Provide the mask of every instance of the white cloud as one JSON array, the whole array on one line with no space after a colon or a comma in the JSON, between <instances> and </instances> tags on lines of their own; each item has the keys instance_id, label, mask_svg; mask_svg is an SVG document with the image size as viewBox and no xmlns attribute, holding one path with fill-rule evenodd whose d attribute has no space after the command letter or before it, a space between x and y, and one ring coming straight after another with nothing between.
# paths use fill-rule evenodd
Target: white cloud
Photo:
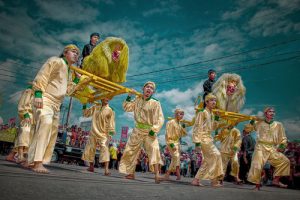
<instances>
[{"instance_id":1,"label":"white cloud","mask_svg":"<svg viewBox=\"0 0 300 200\"><path fill-rule=\"evenodd\" d=\"M93 120L92 119L92 117L84 117L80 116L78 120L79 124L82 122L85 122Z\"/></svg>"},{"instance_id":2,"label":"white cloud","mask_svg":"<svg viewBox=\"0 0 300 200\"><path fill-rule=\"evenodd\" d=\"M155 69L162 69L185 65L199 62L200 61L217 57L224 54L224 49L226 49L226 54L236 52L245 47L246 43L245 35L237 28L227 24L221 24L217 25L213 24L208 28L192 30L191 35L187 37L160 37L156 34L149 36L145 35L141 46L135 43L132 52L134 57L130 61L130 67L128 73L128 81L134 85L133 81L138 82L143 81L139 79L145 79L145 76L139 77L130 77L130 75L139 73L152 71L148 68ZM166 71L162 74L155 73L147 75L147 79L159 82L167 77L172 77L175 72L183 77L200 74L204 76L199 75L200 78L206 78L206 73L203 73L201 63L184 68L180 68L172 70ZM216 60L212 63L223 71L223 67L218 66L224 64L224 60ZM243 57L233 57L236 62Z\"/></svg>"},{"instance_id":3,"label":"white cloud","mask_svg":"<svg viewBox=\"0 0 300 200\"><path fill-rule=\"evenodd\" d=\"M220 46L219 45L214 43L215 44L211 44L205 47L204 49L204 53L203 53L205 57L218 54L221 50Z\"/></svg>"},{"instance_id":4,"label":"white cloud","mask_svg":"<svg viewBox=\"0 0 300 200\"><path fill-rule=\"evenodd\" d=\"M157 137L158 137L158 140L160 144L165 145L166 144L165 139L165 134L160 133Z\"/></svg>"},{"instance_id":5,"label":"white cloud","mask_svg":"<svg viewBox=\"0 0 300 200\"><path fill-rule=\"evenodd\" d=\"M181 89L176 88L166 91L165 90L161 92L156 94L156 97L160 99L166 99L170 104L175 105L183 105L181 106L193 105L193 101L199 94L203 92L203 84L204 80L201 81L201 82L195 85L195 86L184 91L179 90Z\"/></svg>"},{"instance_id":6,"label":"white cloud","mask_svg":"<svg viewBox=\"0 0 300 200\"><path fill-rule=\"evenodd\" d=\"M164 1L159 1L159 6L149 10L143 12L143 16L146 17L152 16L153 15L162 14L169 15L173 15L182 8L178 5L176 0L166 0Z\"/></svg>"},{"instance_id":7,"label":"white cloud","mask_svg":"<svg viewBox=\"0 0 300 200\"><path fill-rule=\"evenodd\" d=\"M237 2L236 0L236 5L233 10L234 11L227 11L221 16L222 20L238 19L239 18L246 12L248 12L249 9L255 7L253 6L258 6L258 4L263 2L263 0L238 0Z\"/></svg>"},{"instance_id":8,"label":"white cloud","mask_svg":"<svg viewBox=\"0 0 300 200\"><path fill-rule=\"evenodd\" d=\"M109 5L115 5L115 2L112 0L101 0L101 2L102 2ZM94 1L97 2L96 0Z\"/></svg>"},{"instance_id":9,"label":"white cloud","mask_svg":"<svg viewBox=\"0 0 300 200\"><path fill-rule=\"evenodd\" d=\"M251 1L243 0L236 2L236 6L230 11L225 12L222 16L222 20L235 20L241 17L246 18L251 15L250 19L244 24L242 24L243 29L253 36L270 36L278 34L288 34L293 31L299 32L300 28L298 22L292 20L292 18L288 18L288 16L295 14L300 10L300 0L281 0L283 1L271 0L266 1L260 0L253 0ZM254 9L256 9L253 15L252 14Z\"/></svg>"},{"instance_id":10,"label":"white cloud","mask_svg":"<svg viewBox=\"0 0 300 200\"><path fill-rule=\"evenodd\" d=\"M279 0L281 1L274 0L270 0L270 3L273 3L278 4L279 7L285 9L294 10L298 10L300 6L300 1L298 0Z\"/></svg>"},{"instance_id":11,"label":"white cloud","mask_svg":"<svg viewBox=\"0 0 300 200\"><path fill-rule=\"evenodd\" d=\"M300 138L299 133L300 135L300 118L298 117L296 118L290 119L286 119L282 121L283 124L286 131L286 132L288 139L298 139Z\"/></svg>"},{"instance_id":12,"label":"white cloud","mask_svg":"<svg viewBox=\"0 0 300 200\"><path fill-rule=\"evenodd\" d=\"M253 115L251 114L255 111L254 110L253 108L248 108L244 109L240 112L243 114L248 115Z\"/></svg>"},{"instance_id":13,"label":"white cloud","mask_svg":"<svg viewBox=\"0 0 300 200\"><path fill-rule=\"evenodd\" d=\"M12 82L16 81L16 75L17 71L14 63L16 62L10 59L7 59L5 62L1 63L0 62L0 67L1 71L0 80L3 80L3 82L7 81L8 82ZM2 83L0 85L0 89L3 89L7 87L7 85Z\"/></svg>"},{"instance_id":14,"label":"white cloud","mask_svg":"<svg viewBox=\"0 0 300 200\"><path fill-rule=\"evenodd\" d=\"M15 104L17 104L23 92L24 91L18 91L10 95L9 96L9 102Z\"/></svg>"},{"instance_id":15,"label":"white cloud","mask_svg":"<svg viewBox=\"0 0 300 200\"><path fill-rule=\"evenodd\" d=\"M261 111L258 111L256 115L260 117L263 117L264 115L265 114Z\"/></svg>"},{"instance_id":16,"label":"white cloud","mask_svg":"<svg viewBox=\"0 0 300 200\"><path fill-rule=\"evenodd\" d=\"M20 9L17 11L12 8L6 8L10 14L4 12L0 12L0 16L2 24L0 28L1 33L0 42L2 44L12 44L5 46L5 52L12 56L14 58L15 56L24 59L31 60L31 61L40 63L38 58L43 57L43 59L50 54L52 55L58 55L61 51L63 45L56 39L56 35L49 35L48 30L44 30L38 23L39 21L34 19L28 15L26 8ZM56 50L60 46L60 52Z\"/></svg>"},{"instance_id":17,"label":"white cloud","mask_svg":"<svg viewBox=\"0 0 300 200\"><path fill-rule=\"evenodd\" d=\"M22 59L27 59L32 62L25 65L22 61L18 61L24 70L32 75L27 79L32 79L37 71L46 60L51 56L59 55L62 51L65 44L72 41L84 41L84 43L88 43L89 35L92 31L99 32L99 30L104 30L100 33L104 35L109 35L113 34L120 37L125 37L124 39L128 42L131 48L137 47L136 38L141 38L145 32L138 28L134 21L124 20L124 19L112 21L98 21L95 23L87 23L83 25L81 29L76 29L70 26L65 28L63 32L50 32L44 28L44 26L40 24L41 19L29 16L25 7L17 10L8 7L6 9L10 12L0 12L0 17L2 20L2 25L0 28L1 35L0 40L0 44L12 44L5 46L5 52L12 56L12 58L19 57ZM142 55L140 54L131 56L130 62L136 60L137 62ZM6 77L5 80L10 80L14 81L14 77ZM39 2L42 4L49 4L46 2ZM68 14L73 17L74 12ZM32 66L37 69L32 70ZM86 16L88 9L85 13Z\"/></svg>"},{"instance_id":18,"label":"white cloud","mask_svg":"<svg viewBox=\"0 0 300 200\"><path fill-rule=\"evenodd\" d=\"M118 120L119 119L130 121L133 121L134 119L134 113L132 112L123 112L122 114L118 116Z\"/></svg>"},{"instance_id":19,"label":"white cloud","mask_svg":"<svg viewBox=\"0 0 300 200\"><path fill-rule=\"evenodd\" d=\"M244 8L239 8L239 9L232 11L228 11L223 14L222 17L223 20L233 19L237 19L243 14L244 10Z\"/></svg>"},{"instance_id":20,"label":"white cloud","mask_svg":"<svg viewBox=\"0 0 300 200\"><path fill-rule=\"evenodd\" d=\"M288 131L286 132L296 133L300 133L300 118L294 118L292 119L286 119L282 121L286 130Z\"/></svg>"},{"instance_id":21,"label":"white cloud","mask_svg":"<svg viewBox=\"0 0 300 200\"><path fill-rule=\"evenodd\" d=\"M41 8L41 13L40 17L47 18L65 23L73 24L78 23L84 22L88 22L94 19L98 16L99 12L97 8L97 6L85 3L83 2L85 1L77 0L73 0L72 2L66 1L62 1L58 0L54 1L40 1L36 0L36 4Z\"/></svg>"}]
</instances>

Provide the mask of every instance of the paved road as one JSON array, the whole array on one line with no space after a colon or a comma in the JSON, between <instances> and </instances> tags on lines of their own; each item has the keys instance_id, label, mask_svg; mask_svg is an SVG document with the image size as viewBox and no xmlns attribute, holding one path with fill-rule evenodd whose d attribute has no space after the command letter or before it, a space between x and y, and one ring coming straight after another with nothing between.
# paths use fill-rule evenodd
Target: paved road
<instances>
[{"instance_id":1,"label":"paved road","mask_svg":"<svg viewBox=\"0 0 300 200\"><path fill-rule=\"evenodd\" d=\"M11 163L4 160L4 157L0 157L0 199L7 200L11 200L18 199L23 200L30 199L32 200L39 199L43 200L48 199L62 200L71 199L103 199L107 200L114 199L130 200L139 199L158 199L169 200L184 199L182 200L190 199L197 200L195 199L232 200L238 199L245 200L257 200L261 199L265 200L290 199L300 199L300 190L283 189L272 187L263 187L261 191L257 192L252 190L253 186L249 185L236 186L235 184L225 182L223 188L214 189L210 187L208 182L204 182L205 187L197 187L189 185L192 179L184 177L181 181L175 181L173 176L173 181L163 182L159 184L154 183L153 175L149 173L136 173L137 180L127 180L120 174L116 171L112 171L111 177L103 176L103 169L96 169L96 173L91 173L84 171L87 168L71 165L53 163L48 168L52 171L48 174L37 174L29 170L23 169L14 163Z\"/></svg>"}]
</instances>

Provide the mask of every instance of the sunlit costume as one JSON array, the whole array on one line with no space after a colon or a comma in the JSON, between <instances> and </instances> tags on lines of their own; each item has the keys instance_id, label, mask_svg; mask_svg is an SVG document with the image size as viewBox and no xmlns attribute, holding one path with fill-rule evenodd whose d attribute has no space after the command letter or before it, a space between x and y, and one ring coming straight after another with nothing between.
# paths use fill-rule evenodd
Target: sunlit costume
<instances>
[{"instance_id":1,"label":"sunlit costume","mask_svg":"<svg viewBox=\"0 0 300 200\"><path fill-rule=\"evenodd\" d=\"M273 184L282 187L287 187L279 181L279 177L284 176L290 176L290 162L288 158L282 153L277 150L284 150L287 144L287 139L283 125L277 121L273 121L268 122L266 121L258 121L254 123L252 122L257 133L257 141L253 155L251 165L248 176L248 181L249 181L259 186L261 181L261 174L264 166L267 161L275 168L273 176ZM265 115L270 109L275 110L269 107L265 109Z\"/></svg>"},{"instance_id":2,"label":"sunlit costume","mask_svg":"<svg viewBox=\"0 0 300 200\"><path fill-rule=\"evenodd\" d=\"M28 148L30 144L34 131L35 125L34 127L33 110L33 104L32 106L33 95L32 86L29 86L22 94L18 104L18 111L19 117L21 120L18 138L17 140L18 152L18 162L23 162L25 161L24 154L28 152Z\"/></svg>"},{"instance_id":3,"label":"sunlit costume","mask_svg":"<svg viewBox=\"0 0 300 200\"><path fill-rule=\"evenodd\" d=\"M129 58L129 49L126 43L123 39L114 37L108 37L94 48L91 54L84 59L83 64L83 69L95 75L106 79L110 81L118 83L122 83L126 81L126 73L128 68Z\"/></svg>"},{"instance_id":4,"label":"sunlit costume","mask_svg":"<svg viewBox=\"0 0 300 200\"><path fill-rule=\"evenodd\" d=\"M219 78L213 86L212 92L217 98L217 108L224 111L234 112L238 113L244 105L245 101L245 95L246 89L243 84L241 77L237 74L233 74L225 73ZM240 133L237 129L233 129L229 131L227 127L221 129L220 134L215 138L221 141L221 150L224 174L226 171L229 160L231 160L232 168L231 174L235 177L237 182L240 181L238 177L239 169L239 165L236 151L240 148L241 140ZM238 141L239 144L231 144ZM236 145L235 148L231 145ZM234 152L233 147L235 150Z\"/></svg>"},{"instance_id":5,"label":"sunlit costume","mask_svg":"<svg viewBox=\"0 0 300 200\"><path fill-rule=\"evenodd\" d=\"M61 57L52 57L47 60L38 73L33 82L33 88L35 99L42 99L42 108L37 108L34 117L36 123L36 127L32 142L29 148L28 159L28 163L49 163L51 159L55 144L58 132L60 106L64 98L68 91L72 91L79 79L77 78L72 81L69 65L73 63L67 63L65 55L66 55L72 51L78 54L71 59L78 59L79 49L74 45L67 45L64 49L64 51ZM33 170L37 172L47 173L48 172L43 166L37 169L33 166Z\"/></svg>"},{"instance_id":6,"label":"sunlit costume","mask_svg":"<svg viewBox=\"0 0 300 200\"><path fill-rule=\"evenodd\" d=\"M170 178L169 177L170 172L176 172L177 178L178 181L180 178L180 155L181 151L180 144L180 138L181 138L187 135L187 132L185 128L185 124L183 124L175 118L167 122L166 127L166 131L165 138L166 144L170 150L171 158L171 162L169 166L169 168L166 174L166 178ZM175 111L175 115L180 112L185 112L181 109L176 109Z\"/></svg>"},{"instance_id":7,"label":"sunlit costume","mask_svg":"<svg viewBox=\"0 0 300 200\"><path fill-rule=\"evenodd\" d=\"M219 134L218 134L213 138L221 142L220 150L222 159L223 171L224 175L226 172L229 161L231 162L231 172L230 174L234 177L235 177L237 183L240 183L239 176L238 178L239 173L239 169L238 150L240 149L241 145L241 136L240 131L236 128L235 128L231 126L222 129Z\"/></svg>"},{"instance_id":8,"label":"sunlit costume","mask_svg":"<svg viewBox=\"0 0 300 200\"><path fill-rule=\"evenodd\" d=\"M239 112L241 108L242 108L245 102L245 95L246 89L243 84L243 82L240 76L236 74L232 74L226 73L219 78L213 86L212 91L212 92L217 98L217 108L226 111L235 112Z\"/></svg>"},{"instance_id":9,"label":"sunlit costume","mask_svg":"<svg viewBox=\"0 0 300 200\"><path fill-rule=\"evenodd\" d=\"M159 165L159 164L163 165L161 158L159 144L157 136L164 123L164 118L160 102L152 97L145 99L142 97L136 97L133 101L129 95L124 102L123 107L126 112L134 112L135 127L132 132L127 143L122 157L120 162L119 171L121 173L134 176L138 157L142 146L143 146L149 158L149 165L151 168ZM151 82L146 82L144 88L150 83L155 90L155 83ZM155 174L156 177L155 180L158 184L158 174Z\"/></svg>"},{"instance_id":10,"label":"sunlit costume","mask_svg":"<svg viewBox=\"0 0 300 200\"><path fill-rule=\"evenodd\" d=\"M88 109L84 109L84 117L88 117L92 116L92 125L88 141L85 147L84 152L82 156L82 159L89 162L93 166L90 166L89 171L94 171L93 165L94 163L97 143L99 144L100 150L99 163L107 163L110 161L109 144L110 137L115 134L115 114L111 107L108 104L104 106L96 105ZM109 175L108 169L106 169L105 175Z\"/></svg>"},{"instance_id":11,"label":"sunlit costume","mask_svg":"<svg viewBox=\"0 0 300 200\"><path fill-rule=\"evenodd\" d=\"M34 130L33 112L32 105L33 95L32 86L30 85L22 94L19 100L18 105L18 113L20 120L20 128L17 137L15 141L14 147L12 151L8 157L12 154L14 156L17 152L18 154L18 158L16 161L17 163L21 163L25 161L24 154L28 152L28 149ZM9 161L13 161L11 160L8 158Z\"/></svg>"},{"instance_id":12,"label":"sunlit costume","mask_svg":"<svg viewBox=\"0 0 300 200\"><path fill-rule=\"evenodd\" d=\"M212 111L208 108L209 106L207 102L217 98L213 95L209 94L205 96L206 108L197 112L195 122L193 129L193 134L192 139L196 146L197 147L201 147L202 152L203 156L203 160L202 164L195 177L192 183L194 185L199 185L199 180L207 179L212 181L212 186L219 186L218 180L219 180L224 176L223 170L221 154L214 144L212 139L211 132L217 128L217 122L215 122L215 116Z\"/></svg>"}]
</instances>

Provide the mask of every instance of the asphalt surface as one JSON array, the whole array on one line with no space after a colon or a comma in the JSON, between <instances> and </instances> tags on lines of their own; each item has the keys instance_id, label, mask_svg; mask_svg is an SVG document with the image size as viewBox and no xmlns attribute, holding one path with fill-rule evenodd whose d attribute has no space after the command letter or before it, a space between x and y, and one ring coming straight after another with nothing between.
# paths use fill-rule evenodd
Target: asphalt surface
<instances>
[{"instance_id":1,"label":"asphalt surface","mask_svg":"<svg viewBox=\"0 0 300 200\"><path fill-rule=\"evenodd\" d=\"M300 199L300 190L283 189L274 187L264 187L259 191L253 191L253 185L236 185L231 183L225 182L223 188L213 188L209 186L209 182L203 182L206 187L197 187L189 185L192 179L184 177L179 181L175 181L175 177L171 177L172 181L164 181L159 184L155 184L153 179L154 175L150 173L136 173L136 180L130 180L124 179L122 174L119 174L117 170L112 170L112 175L108 177L103 175L103 169L97 167L94 174L86 171L86 167L72 165L53 163L49 166L50 174L38 174L26 169L24 169L17 164L5 161L3 156L0 156L0 199L7 200L12 200L17 199L24 200L29 199L33 200L38 199L53 199L57 200L76 199L103 199L107 200L114 199L130 200L139 199L161 199L166 200L185 199L199 199L228 200L226 199L257 200L262 199L264 200L291 199L295 200Z\"/></svg>"}]
</instances>

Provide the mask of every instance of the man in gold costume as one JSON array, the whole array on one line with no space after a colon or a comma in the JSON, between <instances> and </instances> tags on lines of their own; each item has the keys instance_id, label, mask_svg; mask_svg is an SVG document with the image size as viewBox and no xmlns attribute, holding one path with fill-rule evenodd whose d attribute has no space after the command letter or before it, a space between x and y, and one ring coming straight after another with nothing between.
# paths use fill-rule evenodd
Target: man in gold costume
<instances>
[{"instance_id":1,"label":"man in gold costume","mask_svg":"<svg viewBox=\"0 0 300 200\"><path fill-rule=\"evenodd\" d=\"M100 148L100 155L99 162L105 164L105 170L104 175L110 175L109 168L110 155L109 150L109 142L111 138L115 133L115 113L109 105L109 98L105 98L101 100L101 105L96 105L88 109L84 109L84 117L88 117L92 116L92 125L88 141L85 147L84 152L82 156L82 160L88 161L90 165L87 170L94 173L94 161L97 143L99 144Z\"/></svg>"},{"instance_id":2,"label":"man in gold costume","mask_svg":"<svg viewBox=\"0 0 300 200\"><path fill-rule=\"evenodd\" d=\"M264 111L265 121L250 122L255 125L253 126L257 133L257 141L252 159L250 170L248 176L248 181L256 184L256 190L260 190L261 174L264 166L267 161L275 168L274 171L272 184L279 187L285 188L288 186L284 184L279 181L281 176L290 176L290 162L288 158L282 153L287 145L287 139L283 125L279 122L273 120L275 113L275 109L271 107L267 107Z\"/></svg>"},{"instance_id":3,"label":"man in gold costume","mask_svg":"<svg viewBox=\"0 0 300 200\"><path fill-rule=\"evenodd\" d=\"M168 170L165 175L165 179L168 180L171 172L176 172L177 179L175 180L180 180L180 138L184 136L186 136L187 132L185 128L185 124L179 122L183 119L184 115L184 111L181 109L177 108L175 111L175 118L167 122L166 127L166 132L165 137L166 143L171 155L171 163Z\"/></svg>"},{"instance_id":4,"label":"man in gold costume","mask_svg":"<svg viewBox=\"0 0 300 200\"><path fill-rule=\"evenodd\" d=\"M241 145L241 135L239 130L232 125L230 125L227 127L222 129L219 134L215 135L214 139L221 142L220 150L222 159L223 171L224 175L226 172L229 161L231 162L231 171L230 175L232 175L235 179L236 183L240 185L241 181L239 178L239 169L238 150L240 149Z\"/></svg>"},{"instance_id":5,"label":"man in gold costume","mask_svg":"<svg viewBox=\"0 0 300 200\"><path fill-rule=\"evenodd\" d=\"M78 61L79 49L74 45L67 45L64 49L62 55L59 57L52 57L47 60L36 76L33 82L34 100L33 100L36 111L34 115L36 126L35 132L28 152L28 164L33 163L32 171L39 173L48 173L48 170L42 165L50 162L56 141L58 131L60 108L60 106L66 94L70 91L72 91L79 79L78 74L72 83L71 79L71 75L69 67L70 66Z\"/></svg>"},{"instance_id":6,"label":"man in gold costume","mask_svg":"<svg viewBox=\"0 0 300 200\"><path fill-rule=\"evenodd\" d=\"M26 161L24 154L28 152L28 148L34 131L33 120L33 114L32 105L33 95L32 86L30 85L22 94L19 100L18 107L18 112L20 120L21 119L19 132L15 142L14 148L7 158L6 159L10 161L14 161L13 158L16 153L18 153L18 158L16 162L18 163L22 163Z\"/></svg>"},{"instance_id":7,"label":"man in gold costume","mask_svg":"<svg viewBox=\"0 0 300 200\"><path fill-rule=\"evenodd\" d=\"M149 81L144 84L143 91L143 95L132 100L131 99L131 93L123 103L123 107L126 112L134 112L135 126L131 134L127 143L122 157L120 162L119 171L120 173L127 174L124 178L131 179L135 179L135 170L138 157L142 146L143 146L147 153L149 158L149 164L151 168L154 168L155 178L155 182L159 183L161 178L159 176L159 164L163 165L161 158L158 139L157 140L157 135L162 127L164 123L164 118L160 102L152 97L153 93L155 92L156 86L154 82Z\"/></svg>"},{"instance_id":8,"label":"man in gold costume","mask_svg":"<svg viewBox=\"0 0 300 200\"><path fill-rule=\"evenodd\" d=\"M34 125L33 114L32 105L33 95L32 86L29 86L23 93L19 101L18 106L18 111L20 119L22 120L20 124L20 128L17 142L18 150L18 158L17 162L20 163L25 162L26 160L23 154L28 152L28 148L30 144L34 131L35 126Z\"/></svg>"},{"instance_id":9,"label":"man in gold costume","mask_svg":"<svg viewBox=\"0 0 300 200\"><path fill-rule=\"evenodd\" d=\"M217 128L217 123L214 121L217 120L217 116L215 120L215 115L213 114L212 109L215 108L217 100L215 96L210 93L205 98L206 108L197 112L195 122L193 129L193 134L192 139L198 149L201 148L203 155L203 162L201 166L191 184L195 186L204 186L200 183L202 179L206 179L211 180L211 185L214 187L218 187L223 186L218 182L224 175L223 171L221 154L214 144L211 134L212 131Z\"/></svg>"}]
</instances>

